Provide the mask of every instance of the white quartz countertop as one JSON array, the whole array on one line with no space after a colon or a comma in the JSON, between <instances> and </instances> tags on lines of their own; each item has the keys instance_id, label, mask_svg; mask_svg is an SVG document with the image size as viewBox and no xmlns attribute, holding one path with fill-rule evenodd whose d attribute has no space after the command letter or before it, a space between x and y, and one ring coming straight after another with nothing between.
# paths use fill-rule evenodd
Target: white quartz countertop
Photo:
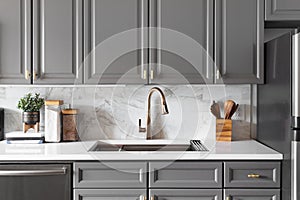
<instances>
[{"instance_id":1,"label":"white quartz countertop","mask_svg":"<svg viewBox=\"0 0 300 200\"><path fill-rule=\"evenodd\" d=\"M75 142L67 143L56 143L34 144L6 144L6 141L0 141L0 161L21 161L28 160L37 161L41 160L45 161L58 160L72 161L81 160L141 160L282 160L283 155L273 150L254 140L249 140L247 141L222 142L204 143L209 150L208 152L186 151L165 151L147 152L143 151L120 152L116 151L106 152L91 152L87 151L98 141ZM151 140L153 141L143 141L143 143L152 143L163 144L167 143L184 144L190 141L181 141ZM119 144L124 143L124 140L105 140L104 142L112 144ZM138 144L142 141L130 141L126 140L126 143Z\"/></svg>"}]
</instances>

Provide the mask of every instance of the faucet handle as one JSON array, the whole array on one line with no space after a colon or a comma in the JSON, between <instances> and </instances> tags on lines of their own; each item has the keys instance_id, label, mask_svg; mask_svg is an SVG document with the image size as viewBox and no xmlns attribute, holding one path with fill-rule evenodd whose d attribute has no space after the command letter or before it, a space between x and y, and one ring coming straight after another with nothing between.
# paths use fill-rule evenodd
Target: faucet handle
<instances>
[{"instance_id":1,"label":"faucet handle","mask_svg":"<svg viewBox=\"0 0 300 200\"><path fill-rule=\"evenodd\" d=\"M141 127L141 119L139 119L139 132L146 132L146 128Z\"/></svg>"}]
</instances>

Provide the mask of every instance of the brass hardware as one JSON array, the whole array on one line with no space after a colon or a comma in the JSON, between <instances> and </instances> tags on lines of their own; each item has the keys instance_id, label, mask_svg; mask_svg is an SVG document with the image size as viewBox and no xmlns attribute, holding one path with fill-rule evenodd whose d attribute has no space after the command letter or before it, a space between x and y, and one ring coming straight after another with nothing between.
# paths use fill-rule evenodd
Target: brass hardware
<instances>
[{"instance_id":1,"label":"brass hardware","mask_svg":"<svg viewBox=\"0 0 300 200\"><path fill-rule=\"evenodd\" d=\"M147 77L147 70L144 70L143 73L143 79L146 79Z\"/></svg>"},{"instance_id":2,"label":"brass hardware","mask_svg":"<svg viewBox=\"0 0 300 200\"><path fill-rule=\"evenodd\" d=\"M246 177L251 178L260 178L260 175L258 174L248 174L248 176Z\"/></svg>"},{"instance_id":3,"label":"brass hardware","mask_svg":"<svg viewBox=\"0 0 300 200\"><path fill-rule=\"evenodd\" d=\"M38 75L34 70L33 73L33 80L37 80Z\"/></svg>"},{"instance_id":4,"label":"brass hardware","mask_svg":"<svg viewBox=\"0 0 300 200\"><path fill-rule=\"evenodd\" d=\"M140 200L147 200L147 197L145 195L141 195L140 198Z\"/></svg>"},{"instance_id":5,"label":"brass hardware","mask_svg":"<svg viewBox=\"0 0 300 200\"><path fill-rule=\"evenodd\" d=\"M146 132L146 128L142 128L141 125L141 119L139 119L139 132Z\"/></svg>"},{"instance_id":6,"label":"brass hardware","mask_svg":"<svg viewBox=\"0 0 300 200\"><path fill-rule=\"evenodd\" d=\"M147 109L147 115L146 117L147 121L146 128L142 128L141 125L141 118L139 121L139 131L142 132L147 132L147 139L152 139L152 135L151 135L149 127L150 125L151 119L150 114L151 116L151 99L152 95L155 91L159 92L161 98L162 114L162 115L169 114L168 108L167 105L166 98L163 92L160 88L156 87L152 87L154 88L151 88L148 95L147 104L148 104Z\"/></svg>"},{"instance_id":7,"label":"brass hardware","mask_svg":"<svg viewBox=\"0 0 300 200\"><path fill-rule=\"evenodd\" d=\"M216 71L216 79L220 79L221 76L220 71L218 68Z\"/></svg>"},{"instance_id":8,"label":"brass hardware","mask_svg":"<svg viewBox=\"0 0 300 200\"><path fill-rule=\"evenodd\" d=\"M150 73L151 71L150 75L150 79L153 80L154 78L154 72L151 68L151 70Z\"/></svg>"},{"instance_id":9,"label":"brass hardware","mask_svg":"<svg viewBox=\"0 0 300 200\"><path fill-rule=\"evenodd\" d=\"M25 79L28 80L30 79L31 75L29 70L27 68L25 71Z\"/></svg>"},{"instance_id":10,"label":"brass hardware","mask_svg":"<svg viewBox=\"0 0 300 200\"><path fill-rule=\"evenodd\" d=\"M151 196L150 200L155 200L155 196Z\"/></svg>"},{"instance_id":11,"label":"brass hardware","mask_svg":"<svg viewBox=\"0 0 300 200\"><path fill-rule=\"evenodd\" d=\"M227 195L226 200L230 200L230 196L228 196Z\"/></svg>"}]
</instances>

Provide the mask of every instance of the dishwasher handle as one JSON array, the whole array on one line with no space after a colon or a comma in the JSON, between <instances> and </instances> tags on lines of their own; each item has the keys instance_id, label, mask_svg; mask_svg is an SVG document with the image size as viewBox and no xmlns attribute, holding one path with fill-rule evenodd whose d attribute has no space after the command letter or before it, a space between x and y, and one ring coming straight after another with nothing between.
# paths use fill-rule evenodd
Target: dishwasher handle
<instances>
[{"instance_id":1,"label":"dishwasher handle","mask_svg":"<svg viewBox=\"0 0 300 200\"><path fill-rule=\"evenodd\" d=\"M59 169L44 169L38 170L40 169L32 170L0 170L0 177L3 176L43 176L60 175L65 175L67 172L67 167L63 167Z\"/></svg>"}]
</instances>

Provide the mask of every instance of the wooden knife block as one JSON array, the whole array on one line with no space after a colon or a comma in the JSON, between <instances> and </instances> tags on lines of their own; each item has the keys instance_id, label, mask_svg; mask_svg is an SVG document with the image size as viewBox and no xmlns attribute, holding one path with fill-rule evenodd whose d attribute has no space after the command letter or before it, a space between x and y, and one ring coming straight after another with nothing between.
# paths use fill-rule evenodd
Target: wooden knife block
<instances>
[{"instance_id":1,"label":"wooden knife block","mask_svg":"<svg viewBox=\"0 0 300 200\"><path fill-rule=\"evenodd\" d=\"M232 141L232 120L228 119L216 119L216 141Z\"/></svg>"}]
</instances>

